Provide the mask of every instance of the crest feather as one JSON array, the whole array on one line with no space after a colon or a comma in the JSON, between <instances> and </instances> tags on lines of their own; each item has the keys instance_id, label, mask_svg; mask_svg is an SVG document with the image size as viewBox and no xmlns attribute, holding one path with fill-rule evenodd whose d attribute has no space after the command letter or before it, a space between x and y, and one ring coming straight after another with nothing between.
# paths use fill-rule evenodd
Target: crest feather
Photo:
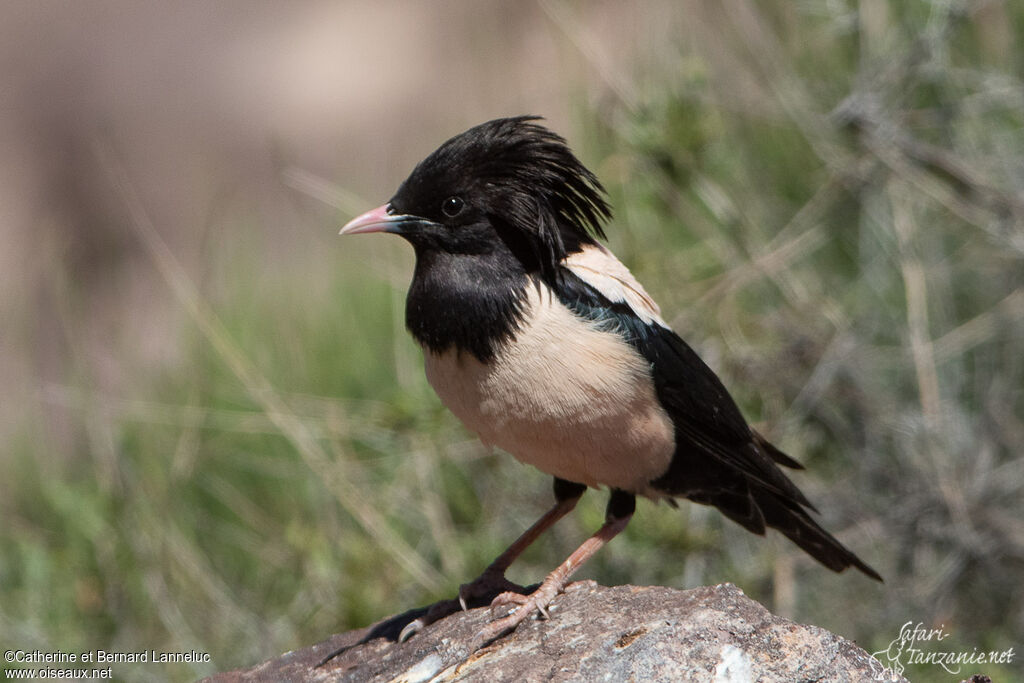
<instances>
[{"instance_id":1,"label":"crest feather","mask_svg":"<svg viewBox=\"0 0 1024 683\"><path fill-rule=\"evenodd\" d=\"M502 199L492 206L493 218L505 222L529 239L545 273L554 273L558 263L571 251L576 251L582 244L596 244L597 238L604 239L603 223L611 217L611 209L605 198L605 190L595 175L573 154L564 138L536 122L542 117L519 116L492 120L476 126L450 139L420 164L417 171L460 172L482 184L504 191L494 194Z\"/></svg>"}]
</instances>

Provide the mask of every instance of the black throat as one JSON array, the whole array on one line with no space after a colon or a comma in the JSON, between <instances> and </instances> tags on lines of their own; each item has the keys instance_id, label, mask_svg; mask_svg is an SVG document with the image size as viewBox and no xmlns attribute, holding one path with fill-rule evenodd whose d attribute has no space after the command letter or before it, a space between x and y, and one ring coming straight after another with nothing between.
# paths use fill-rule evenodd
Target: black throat
<instances>
[{"instance_id":1,"label":"black throat","mask_svg":"<svg viewBox=\"0 0 1024 683\"><path fill-rule=\"evenodd\" d=\"M435 352L442 352L454 346L457 350L471 353L482 362L490 361L499 345L513 337L521 321L523 304L531 278L523 265L500 240L496 240L495 249L486 253L474 254L456 254L438 250L417 248L415 269L406 304L406 326L419 343Z\"/></svg>"}]
</instances>

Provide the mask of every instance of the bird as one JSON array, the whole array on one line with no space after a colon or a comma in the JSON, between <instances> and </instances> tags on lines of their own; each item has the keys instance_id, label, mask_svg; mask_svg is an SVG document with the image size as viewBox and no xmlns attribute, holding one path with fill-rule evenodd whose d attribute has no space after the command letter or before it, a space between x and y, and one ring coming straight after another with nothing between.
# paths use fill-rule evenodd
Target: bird
<instances>
[{"instance_id":1,"label":"bird","mask_svg":"<svg viewBox=\"0 0 1024 683\"><path fill-rule=\"evenodd\" d=\"M404 628L400 641L473 601L493 595L492 610L505 610L477 635L484 643L511 631L533 614L548 616L548 608L576 570L629 524L637 496L676 505L677 498L715 507L729 519L758 535L775 528L823 565L838 573L851 566L878 582L881 576L816 522L809 513L818 511L780 467L804 469L750 426L718 376L664 320L658 306L632 274L602 243L612 212L600 180L576 157L563 137L547 128L536 115L490 119L449 139L417 165L388 202L351 220L341 230L342 236L379 232L398 234L412 246L416 260L406 302L405 325L423 352L426 378L445 406L480 440L553 477L554 505L474 580L460 587L458 599L442 601ZM588 488L610 490L604 524L531 592L504 579L506 570L529 545L572 510Z\"/></svg>"}]
</instances>

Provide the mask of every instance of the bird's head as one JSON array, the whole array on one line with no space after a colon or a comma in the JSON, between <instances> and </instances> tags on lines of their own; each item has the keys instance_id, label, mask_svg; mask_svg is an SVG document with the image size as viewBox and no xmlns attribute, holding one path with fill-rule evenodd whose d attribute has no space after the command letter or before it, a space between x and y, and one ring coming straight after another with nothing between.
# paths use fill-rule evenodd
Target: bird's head
<instances>
[{"instance_id":1,"label":"bird's head","mask_svg":"<svg viewBox=\"0 0 1024 683\"><path fill-rule=\"evenodd\" d=\"M401 235L413 245L418 254L433 251L470 255L487 253L504 244L528 269L549 273L566 254L604 235L600 224L611 215L603 189L596 177L574 156L563 138L535 122L537 117L525 116L488 121L452 138L419 163L388 203L351 220L340 233L392 232Z\"/></svg>"}]
</instances>

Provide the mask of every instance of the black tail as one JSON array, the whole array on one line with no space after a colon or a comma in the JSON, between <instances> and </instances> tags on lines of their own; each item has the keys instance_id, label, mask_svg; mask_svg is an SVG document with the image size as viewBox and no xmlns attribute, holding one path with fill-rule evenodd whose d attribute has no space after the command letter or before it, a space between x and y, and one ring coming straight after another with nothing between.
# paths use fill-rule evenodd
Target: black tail
<instances>
[{"instance_id":1,"label":"black tail","mask_svg":"<svg viewBox=\"0 0 1024 683\"><path fill-rule=\"evenodd\" d=\"M726 516L753 533L763 535L767 527L776 529L821 563L837 573L853 566L874 580L882 581L881 576L812 519L807 509L815 509L790 480L778 468L771 483L723 464L713 459L703 459L697 454L677 451L670 474L676 486L670 488L663 479L657 482L662 490L672 495L682 496L698 503L715 506ZM773 447L766 448L767 442L757 436L761 446L774 461L783 464L794 461Z\"/></svg>"},{"instance_id":2,"label":"black tail","mask_svg":"<svg viewBox=\"0 0 1024 683\"><path fill-rule=\"evenodd\" d=\"M728 517L753 533L764 535L766 527L777 529L811 556L833 571L841 572L851 566L856 568L872 579L883 581L882 577L817 523L800 504L754 482L746 481L746 493L741 492L743 487L732 485L729 489L712 492L690 493L687 497L696 502L712 505L718 508Z\"/></svg>"},{"instance_id":3,"label":"black tail","mask_svg":"<svg viewBox=\"0 0 1024 683\"><path fill-rule=\"evenodd\" d=\"M803 470L804 466L777 448L756 431L752 429L751 431L754 437L755 443L759 446L770 456L773 461L777 463L793 469Z\"/></svg>"},{"instance_id":4,"label":"black tail","mask_svg":"<svg viewBox=\"0 0 1024 683\"><path fill-rule=\"evenodd\" d=\"M812 519L808 513L797 504L782 499L772 492L766 491L759 495L755 494L756 503L763 513L765 522L769 526L778 530L817 560L834 571L840 572L851 566L856 568L871 578L881 582L881 576Z\"/></svg>"}]
</instances>

